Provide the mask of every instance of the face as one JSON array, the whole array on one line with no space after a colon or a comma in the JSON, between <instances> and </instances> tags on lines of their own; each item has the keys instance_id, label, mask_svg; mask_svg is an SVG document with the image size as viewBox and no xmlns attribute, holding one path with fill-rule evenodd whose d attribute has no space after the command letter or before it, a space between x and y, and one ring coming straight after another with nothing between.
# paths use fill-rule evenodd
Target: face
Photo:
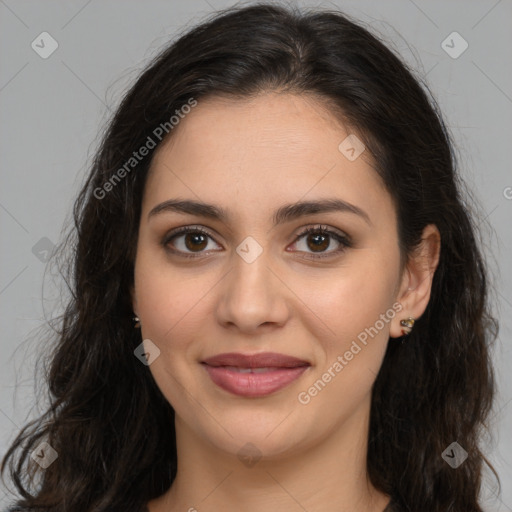
<instances>
[{"instance_id":1,"label":"face","mask_svg":"<svg viewBox=\"0 0 512 512\"><path fill-rule=\"evenodd\" d=\"M376 172L367 150L356 159L349 143L338 148L351 132L325 110L317 98L271 93L249 100L208 99L200 102L175 128L172 137L156 152L144 192L136 259L133 306L142 323L142 336L150 353L157 346L160 354L148 366L157 384L176 412L177 426L216 447L233 454L250 441L268 458L310 447L340 429L369 404L371 388L383 360L393 317L400 317L396 302L401 280L397 225L393 203ZM207 366L204 361L220 354L235 353L250 356L269 352L299 359L273 358L253 363L262 369L253 374L246 368L248 359L220 359ZM332 209L292 208L298 203L327 201L348 203L351 207ZM175 200L213 204L217 210L171 206Z\"/></svg>"}]
</instances>

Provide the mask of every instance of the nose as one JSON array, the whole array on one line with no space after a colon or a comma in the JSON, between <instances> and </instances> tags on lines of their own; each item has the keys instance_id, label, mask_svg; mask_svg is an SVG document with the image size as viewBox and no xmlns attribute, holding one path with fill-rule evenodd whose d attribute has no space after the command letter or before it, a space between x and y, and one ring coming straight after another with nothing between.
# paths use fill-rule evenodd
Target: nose
<instances>
[{"instance_id":1,"label":"nose","mask_svg":"<svg viewBox=\"0 0 512 512\"><path fill-rule=\"evenodd\" d=\"M237 254L234 254L231 269L223 279L219 288L219 299L216 311L218 321L225 327L238 330L247 333L254 333L263 328L282 327L286 322L289 316L289 311L287 295L291 293L273 269L265 251L256 260L249 263Z\"/></svg>"}]
</instances>

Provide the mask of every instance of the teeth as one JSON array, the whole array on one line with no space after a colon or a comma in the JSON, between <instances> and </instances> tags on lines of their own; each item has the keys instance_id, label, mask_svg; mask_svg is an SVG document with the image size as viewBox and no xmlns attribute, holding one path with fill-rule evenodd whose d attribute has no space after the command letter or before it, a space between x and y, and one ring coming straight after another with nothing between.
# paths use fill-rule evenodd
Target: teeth
<instances>
[{"instance_id":1,"label":"teeth","mask_svg":"<svg viewBox=\"0 0 512 512\"><path fill-rule=\"evenodd\" d=\"M277 368L272 367L252 368L243 368L231 366L227 366L224 368L242 373L263 373L277 369Z\"/></svg>"}]
</instances>

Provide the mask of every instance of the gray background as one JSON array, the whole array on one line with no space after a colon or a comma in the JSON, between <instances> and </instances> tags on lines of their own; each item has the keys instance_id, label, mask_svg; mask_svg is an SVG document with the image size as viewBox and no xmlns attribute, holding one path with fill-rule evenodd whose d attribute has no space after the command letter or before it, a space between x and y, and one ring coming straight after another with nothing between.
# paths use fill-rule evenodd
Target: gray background
<instances>
[{"instance_id":1,"label":"gray background","mask_svg":"<svg viewBox=\"0 0 512 512\"><path fill-rule=\"evenodd\" d=\"M61 231L99 139L99 131L135 76L167 40L215 10L235 4L226 0L154 1L26 1L0 0L0 149L1 161L0 218L1 233L0 260L1 347L0 396L0 451L2 455L22 425L45 406L38 393L43 388L34 380L34 365L41 345L39 327L44 318L54 317L60 310L58 288L50 283L43 288L45 250L60 241ZM512 261L512 177L509 152L512 139L512 29L512 0L432 1L421 0L339 1L331 2L303 1L299 5L336 7L366 23L368 27L381 34L427 80L438 101L457 144L464 178L480 200L484 231L484 242L494 276L494 313L501 325L494 355L500 392L490 421L493 429L486 453L498 471L503 485L501 499L486 502L489 511L512 511L512 440L506 434L512 432L512 378L506 370L512 366L512 276L508 262ZM450 57L440 45L454 30L461 34L470 46L457 58ZM45 30L58 42L57 51L43 60L30 45ZM495 486L486 479L484 495L489 495ZM7 504L7 496L0 487L0 504Z\"/></svg>"}]
</instances>

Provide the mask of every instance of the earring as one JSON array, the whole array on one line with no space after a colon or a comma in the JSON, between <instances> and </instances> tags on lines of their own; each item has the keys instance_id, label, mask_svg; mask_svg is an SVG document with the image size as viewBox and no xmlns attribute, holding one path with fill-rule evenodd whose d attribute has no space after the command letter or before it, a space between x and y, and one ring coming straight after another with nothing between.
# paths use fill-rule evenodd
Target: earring
<instances>
[{"instance_id":1,"label":"earring","mask_svg":"<svg viewBox=\"0 0 512 512\"><path fill-rule=\"evenodd\" d=\"M134 328L140 328L141 326L140 320L138 316L134 316L133 319L134 323L135 321Z\"/></svg>"},{"instance_id":2,"label":"earring","mask_svg":"<svg viewBox=\"0 0 512 512\"><path fill-rule=\"evenodd\" d=\"M405 327L405 329L401 329L403 337L409 335L412 330L413 327L415 322L415 319L411 317L407 317L409 318L400 321L400 325L404 327Z\"/></svg>"}]
</instances>

